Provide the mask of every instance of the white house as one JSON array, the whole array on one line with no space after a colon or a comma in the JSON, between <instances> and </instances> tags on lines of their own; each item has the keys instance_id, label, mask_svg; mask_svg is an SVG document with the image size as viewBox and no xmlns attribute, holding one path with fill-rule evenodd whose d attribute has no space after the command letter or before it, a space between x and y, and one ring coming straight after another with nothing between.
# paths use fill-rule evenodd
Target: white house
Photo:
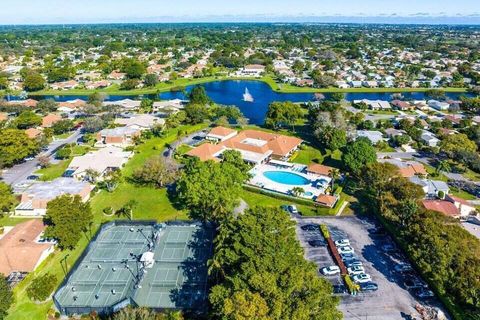
<instances>
[{"instance_id":1,"label":"white house","mask_svg":"<svg viewBox=\"0 0 480 320\"><path fill-rule=\"evenodd\" d=\"M420 137L422 141L426 144L431 147L436 147L440 141L434 134L426 130L423 130L421 135Z\"/></svg>"}]
</instances>

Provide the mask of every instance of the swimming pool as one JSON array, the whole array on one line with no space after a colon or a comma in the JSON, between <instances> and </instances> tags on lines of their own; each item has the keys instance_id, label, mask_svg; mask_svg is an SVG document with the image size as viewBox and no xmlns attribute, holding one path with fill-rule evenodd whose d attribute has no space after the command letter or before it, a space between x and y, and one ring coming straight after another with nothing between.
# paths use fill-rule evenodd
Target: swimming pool
<instances>
[{"instance_id":1,"label":"swimming pool","mask_svg":"<svg viewBox=\"0 0 480 320\"><path fill-rule=\"evenodd\" d=\"M283 171L267 171L263 173L265 177L273 181L281 184L290 185L306 185L311 183L311 181L297 174L289 172Z\"/></svg>"}]
</instances>

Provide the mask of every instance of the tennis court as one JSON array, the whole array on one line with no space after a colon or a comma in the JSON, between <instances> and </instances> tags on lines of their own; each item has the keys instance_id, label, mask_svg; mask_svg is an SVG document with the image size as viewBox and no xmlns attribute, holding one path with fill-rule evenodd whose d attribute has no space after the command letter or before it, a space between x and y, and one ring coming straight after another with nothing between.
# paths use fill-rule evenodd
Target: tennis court
<instances>
[{"instance_id":1,"label":"tennis court","mask_svg":"<svg viewBox=\"0 0 480 320\"><path fill-rule=\"evenodd\" d=\"M64 314L83 314L95 311L101 314L110 313L126 305L131 304L157 309L190 309L201 310L205 309L208 292L206 263L212 253L213 230L198 223L176 223L159 225L153 222L117 222L105 224L89 245L54 296L55 306ZM148 267L142 260L142 255L149 251L153 253L153 263Z\"/></svg>"}]
</instances>

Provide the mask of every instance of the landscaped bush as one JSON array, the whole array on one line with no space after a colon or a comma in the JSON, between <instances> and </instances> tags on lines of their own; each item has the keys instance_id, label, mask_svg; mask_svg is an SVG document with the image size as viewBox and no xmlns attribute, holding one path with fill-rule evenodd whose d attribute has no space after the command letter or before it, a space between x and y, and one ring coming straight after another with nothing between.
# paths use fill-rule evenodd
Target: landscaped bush
<instances>
[{"instance_id":1,"label":"landscaped bush","mask_svg":"<svg viewBox=\"0 0 480 320\"><path fill-rule=\"evenodd\" d=\"M325 239L326 239L330 238L330 234L327 226L323 224L319 226L321 227L320 228L321 232Z\"/></svg>"},{"instance_id":2,"label":"landscaped bush","mask_svg":"<svg viewBox=\"0 0 480 320\"><path fill-rule=\"evenodd\" d=\"M354 294L358 292L360 288L359 287L351 278L349 275L344 275L343 278L346 286L350 294Z\"/></svg>"},{"instance_id":3,"label":"landscaped bush","mask_svg":"<svg viewBox=\"0 0 480 320\"><path fill-rule=\"evenodd\" d=\"M57 280L56 276L48 273L34 279L31 284L27 289L27 294L31 300L40 301L44 301L48 298L55 288L56 284L57 284Z\"/></svg>"}]
</instances>

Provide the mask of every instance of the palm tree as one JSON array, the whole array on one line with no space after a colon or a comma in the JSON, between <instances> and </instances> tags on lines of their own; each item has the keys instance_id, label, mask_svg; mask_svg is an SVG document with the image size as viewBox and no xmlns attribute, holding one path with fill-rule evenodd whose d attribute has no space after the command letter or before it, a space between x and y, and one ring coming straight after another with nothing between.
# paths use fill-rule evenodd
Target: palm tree
<instances>
[{"instance_id":1,"label":"palm tree","mask_svg":"<svg viewBox=\"0 0 480 320\"><path fill-rule=\"evenodd\" d=\"M446 160L441 160L438 164L435 171L437 175L441 172L449 172L451 171L451 167L448 161Z\"/></svg>"},{"instance_id":2,"label":"palm tree","mask_svg":"<svg viewBox=\"0 0 480 320\"><path fill-rule=\"evenodd\" d=\"M332 193L333 193L335 182L336 180L340 178L340 170L336 168L332 168L330 171L331 181L331 185Z\"/></svg>"},{"instance_id":3,"label":"palm tree","mask_svg":"<svg viewBox=\"0 0 480 320\"><path fill-rule=\"evenodd\" d=\"M298 197L305 193L305 190L303 188L299 187L294 187L291 191L294 196Z\"/></svg>"},{"instance_id":4,"label":"palm tree","mask_svg":"<svg viewBox=\"0 0 480 320\"><path fill-rule=\"evenodd\" d=\"M94 183L95 183L97 179L100 175L97 170L92 169L88 169L85 171L85 175L84 179L89 182Z\"/></svg>"}]
</instances>

